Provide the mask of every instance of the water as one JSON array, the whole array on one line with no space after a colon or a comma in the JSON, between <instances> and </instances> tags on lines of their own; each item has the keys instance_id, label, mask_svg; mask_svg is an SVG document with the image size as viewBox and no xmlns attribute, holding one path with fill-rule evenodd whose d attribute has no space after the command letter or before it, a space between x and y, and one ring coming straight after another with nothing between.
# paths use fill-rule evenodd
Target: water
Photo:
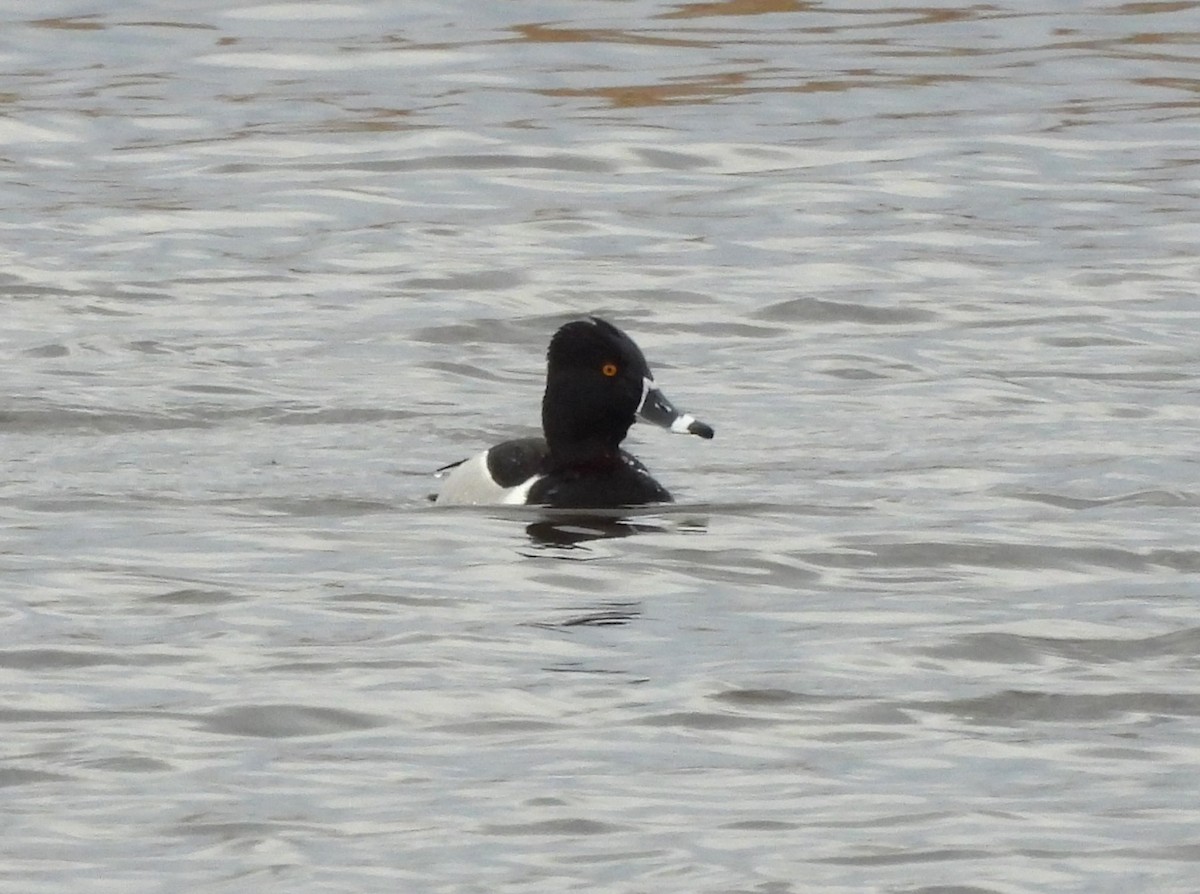
<instances>
[{"instance_id":1,"label":"water","mask_svg":"<svg viewBox=\"0 0 1200 894\"><path fill-rule=\"evenodd\" d=\"M5 477L0 485L2 892L563 892L1195 892L1200 849L1200 608L1197 472L1198 4L864 7L805 4L623 2L245 4L7 7L2 14L0 309L6 380L0 411ZM566 318L598 310L632 332L675 402L717 428L712 443L636 428L629 444L681 502L623 520L431 507L432 469L536 425L546 338Z\"/></svg>"}]
</instances>

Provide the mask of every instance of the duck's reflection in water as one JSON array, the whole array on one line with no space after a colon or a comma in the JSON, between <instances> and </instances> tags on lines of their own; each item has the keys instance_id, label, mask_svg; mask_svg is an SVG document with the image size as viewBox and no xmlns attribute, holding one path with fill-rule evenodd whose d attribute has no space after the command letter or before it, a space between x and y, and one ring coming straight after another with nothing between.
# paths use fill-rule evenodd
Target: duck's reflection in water
<instances>
[{"instance_id":1,"label":"duck's reflection in water","mask_svg":"<svg viewBox=\"0 0 1200 894\"><path fill-rule=\"evenodd\" d=\"M703 533L707 527L708 518L691 513L685 515L633 509L615 510L557 510L541 508L536 521L527 524L526 532L533 544L540 547L574 547L594 541L626 538L637 534L660 533Z\"/></svg>"},{"instance_id":2,"label":"duck's reflection in water","mask_svg":"<svg viewBox=\"0 0 1200 894\"><path fill-rule=\"evenodd\" d=\"M580 517L574 518L544 519L526 526L526 533L534 544L540 546L569 547L593 541L625 538L639 533L658 532L665 530L664 525L609 518Z\"/></svg>"}]
</instances>

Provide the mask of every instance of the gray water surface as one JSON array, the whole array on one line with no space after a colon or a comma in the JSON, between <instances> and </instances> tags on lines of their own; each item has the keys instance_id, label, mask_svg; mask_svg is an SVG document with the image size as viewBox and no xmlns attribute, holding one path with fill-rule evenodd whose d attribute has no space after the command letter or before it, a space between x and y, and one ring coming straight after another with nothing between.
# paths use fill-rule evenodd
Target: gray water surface
<instances>
[{"instance_id":1,"label":"gray water surface","mask_svg":"<svg viewBox=\"0 0 1200 894\"><path fill-rule=\"evenodd\" d=\"M332 892L1080 894L1200 891L1200 576L1197 401L1200 390L1200 3L868 7L787 2L210 2L200 11L146 2L10 4L0 12L0 344L6 375L0 398L0 735L2 892ZM635 426L628 444L680 502L621 520L431 506L432 469L537 426L546 340L564 320L596 311L637 338L673 401L716 427L711 443Z\"/></svg>"}]
</instances>

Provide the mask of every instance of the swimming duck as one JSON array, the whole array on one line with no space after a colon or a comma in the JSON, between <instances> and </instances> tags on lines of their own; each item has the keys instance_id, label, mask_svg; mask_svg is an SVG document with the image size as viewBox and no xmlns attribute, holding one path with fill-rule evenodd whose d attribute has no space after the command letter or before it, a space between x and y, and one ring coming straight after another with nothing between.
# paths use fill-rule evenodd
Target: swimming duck
<instances>
[{"instance_id":1,"label":"swimming duck","mask_svg":"<svg viewBox=\"0 0 1200 894\"><path fill-rule=\"evenodd\" d=\"M541 505L559 508L604 508L672 501L670 493L652 477L644 465L619 446L637 417L675 432L693 434L709 440L714 436L712 427L676 409L655 384L645 357L632 339L611 323L594 316L564 324L552 337L547 354L546 386L542 404L543 438L522 438L503 442L471 458L439 469L448 475L436 500L439 504L484 504Z\"/></svg>"}]
</instances>

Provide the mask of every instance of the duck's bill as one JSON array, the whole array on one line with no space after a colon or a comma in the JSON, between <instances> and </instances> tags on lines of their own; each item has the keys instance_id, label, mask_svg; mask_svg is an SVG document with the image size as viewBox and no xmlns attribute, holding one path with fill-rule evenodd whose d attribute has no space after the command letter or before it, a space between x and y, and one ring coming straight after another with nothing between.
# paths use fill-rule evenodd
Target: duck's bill
<instances>
[{"instance_id":1,"label":"duck's bill","mask_svg":"<svg viewBox=\"0 0 1200 894\"><path fill-rule=\"evenodd\" d=\"M641 404L636 414L643 420L652 423L677 433L693 434L710 440L715 435L712 427L690 415L677 410L660 390L655 386L651 380L647 379Z\"/></svg>"}]
</instances>

